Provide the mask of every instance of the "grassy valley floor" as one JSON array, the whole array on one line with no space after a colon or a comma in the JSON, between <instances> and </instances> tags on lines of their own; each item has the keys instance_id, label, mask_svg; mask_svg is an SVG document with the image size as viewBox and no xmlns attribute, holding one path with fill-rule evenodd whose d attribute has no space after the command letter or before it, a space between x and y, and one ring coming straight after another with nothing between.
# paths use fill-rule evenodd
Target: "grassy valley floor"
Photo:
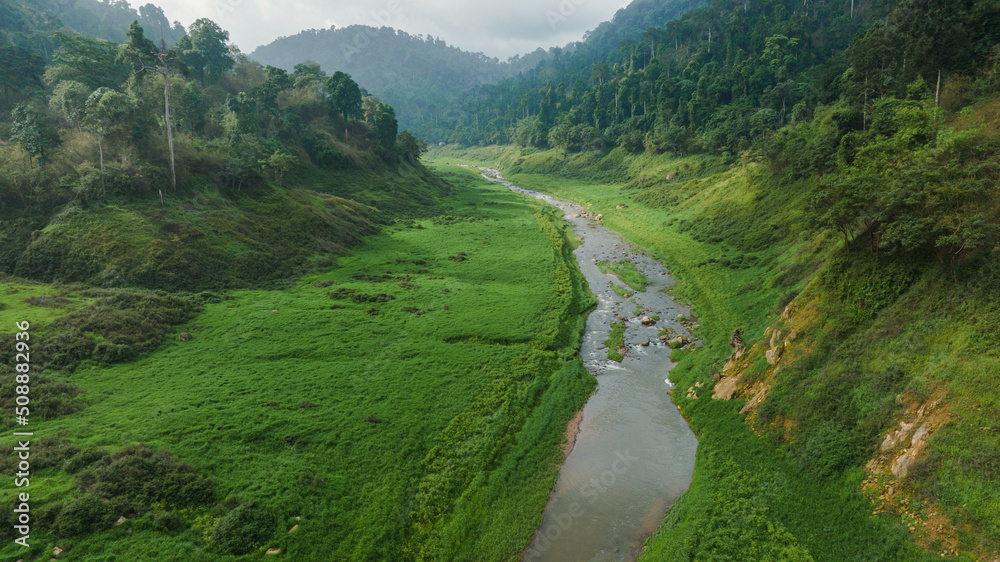
<instances>
[{"instance_id":1,"label":"grassy valley floor","mask_svg":"<svg viewBox=\"0 0 1000 562\"><path fill-rule=\"evenodd\" d=\"M7 529L1 554L4 560L29 559L63 549L60 560L181 560L258 559L269 549L280 549L279 558L293 560L509 559L528 543L538 524L557 472L566 423L581 408L595 385L576 354L585 317L593 301L572 259L570 232L555 211L456 168L438 170L456 185L450 214L392 224L325 270L316 271L285 290L237 290L207 302L157 350L128 363L105 367L86 361L74 372L46 372L79 387L75 413L32 422L31 549L15 546ZM3 282L6 319L28 320L41 331L56 316L69 314L87 303L74 287ZM176 494L155 496L134 481L133 472L174 481ZM168 451L173 460L134 449L109 457L108 453L141 444ZM70 297L47 306L26 305L26 297ZM8 478L0 493L8 506L16 489Z\"/></svg>"}]
</instances>

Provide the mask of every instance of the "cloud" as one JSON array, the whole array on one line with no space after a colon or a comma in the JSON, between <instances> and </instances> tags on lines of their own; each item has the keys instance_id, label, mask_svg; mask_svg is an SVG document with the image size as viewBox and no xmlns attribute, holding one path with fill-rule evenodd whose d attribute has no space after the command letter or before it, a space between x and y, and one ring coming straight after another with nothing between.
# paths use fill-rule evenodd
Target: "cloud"
<instances>
[{"instance_id":1,"label":"cloud","mask_svg":"<svg viewBox=\"0 0 1000 562\"><path fill-rule=\"evenodd\" d=\"M187 26L202 16L211 19L230 32L232 40L246 53L281 36L293 35L304 29L342 27L354 24L387 25L414 35L430 35L469 51L479 51L502 59L532 51L539 47L561 46L580 39L584 32L611 18L617 10L628 4L629 0L513 0L485 2L454 0L342 0L331 2L327 0L158 0L170 20L176 20ZM131 1L136 8L149 0Z\"/></svg>"}]
</instances>

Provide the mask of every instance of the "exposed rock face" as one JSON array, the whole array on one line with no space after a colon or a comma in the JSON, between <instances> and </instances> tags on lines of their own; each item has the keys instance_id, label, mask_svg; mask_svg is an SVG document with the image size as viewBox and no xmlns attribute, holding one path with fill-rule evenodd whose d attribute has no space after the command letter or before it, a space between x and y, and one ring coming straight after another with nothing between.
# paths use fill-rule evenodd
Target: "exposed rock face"
<instances>
[{"instance_id":1,"label":"exposed rock face","mask_svg":"<svg viewBox=\"0 0 1000 562\"><path fill-rule=\"evenodd\" d=\"M785 344L781 340L782 331L776 331L772 333L770 341L770 348L765 353L765 357L769 365L776 365L784 351Z\"/></svg>"},{"instance_id":2,"label":"exposed rock face","mask_svg":"<svg viewBox=\"0 0 1000 562\"><path fill-rule=\"evenodd\" d=\"M179 341L186 342L191 341L193 336L189 333L184 332L186 333L181 333L178 337Z\"/></svg>"},{"instance_id":3,"label":"exposed rock face","mask_svg":"<svg viewBox=\"0 0 1000 562\"><path fill-rule=\"evenodd\" d=\"M918 543L926 547L931 543L952 555L957 555L959 542L958 530L946 513L932 502L924 501L920 509L913 509L915 498L907 483L910 472L914 465L924 454L928 443L934 436L950 419L948 406L944 402L947 396L947 388L940 387L933 391L930 397L922 401L907 393L897 396L897 401L905 406L906 410L897 425L886 434L877 452L864 467L867 475L862 486L871 497L876 512L887 512L900 515L912 522L910 529Z\"/></svg>"},{"instance_id":4,"label":"exposed rock face","mask_svg":"<svg viewBox=\"0 0 1000 562\"><path fill-rule=\"evenodd\" d=\"M820 315L816 305L816 298L808 302L794 301L785 308L780 320L776 322L774 327L768 327L764 333L764 339L760 340L751 348L745 348L742 329L735 332L730 342L735 351L717 377L713 395L715 399L729 400L735 398L748 398L742 412L748 414L748 421L756 417L756 409L767 397L773 385L773 376L784 367L796 360L803 351L808 352L808 343L792 346L797 339L802 328L816 321ZM745 381L744 376L763 355L770 367L760 376L755 377L753 381ZM776 327L788 329L790 333L784 337L784 332Z\"/></svg>"},{"instance_id":5,"label":"exposed rock face","mask_svg":"<svg viewBox=\"0 0 1000 562\"><path fill-rule=\"evenodd\" d=\"M896 428L887 433L881 445L879 454L866 465L866 471L873 472L886 469L899 479L905 479L913 464L926 448L927 442L948 419L947 408L940 406L944 396L943 390L920 405L902 395L898 399L909 404L904 419L900 420Z\"/></svg>"}]
</instances>

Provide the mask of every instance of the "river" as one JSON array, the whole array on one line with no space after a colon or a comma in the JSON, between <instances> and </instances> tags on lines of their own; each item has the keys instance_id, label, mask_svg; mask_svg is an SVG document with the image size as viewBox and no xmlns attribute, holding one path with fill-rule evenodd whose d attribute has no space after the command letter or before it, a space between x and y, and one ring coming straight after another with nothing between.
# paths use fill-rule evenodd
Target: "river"
<instances>
[{"instance_id":1,"label":"river","mask_svg":"<svg viewBox=\"0 0 1000 562\"><path fill-rule=\"evenodd\" d=\"M687 334L677 317L691 312L673 301L664 291L674 282L664 265L632 249L618 234L601 225L583 206L512 185L496 170L481 168L484 178L558 207L582 242L574 252L580 268L600 305L589 315L580 353L586 366L598 379L598 387L585 406L574 446L561 469L541 525L531 546L523 552L523 560L569 562L635 560L641 551L644 539L656 531L665 512L690 484L698 441L670 399L670 348L658 338L659 329L668 327L680 334ZM596 262L630 260L652 281L645 292L620 297L611 287L611 283L627 288L616 276L602 273ZM608 359L606 345L611 323L620 317L627 319L625 359L620 363ZM654 326L642 326L643 316L660 316Z\"/></svg>"}]
</instances>

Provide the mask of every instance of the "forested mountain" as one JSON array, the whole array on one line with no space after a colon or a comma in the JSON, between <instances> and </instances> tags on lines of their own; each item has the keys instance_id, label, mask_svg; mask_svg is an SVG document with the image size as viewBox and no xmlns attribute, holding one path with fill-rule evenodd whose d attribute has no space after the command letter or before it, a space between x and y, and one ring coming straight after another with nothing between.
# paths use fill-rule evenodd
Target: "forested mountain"
<instances>
[{"instance_id":1,"label":"forested mountain","mask_svg":"<svg viewBox=\"0 0 1000 562\"><path fill-rule=\"evenodd\" d=\"M249 56L262 63L291 71L296 64L304 60L313 60L326 72L342 71L350 75L364 88L398 109L399 117L404 128L422 117L436 101L484 83L494 82L532 68L540 61L549 56L543 49L504 61L477 53L465 52L439 38L415 36L386 27L378 28L353 24L346 28L304 31L294 36L281 38L267 45L259 47Z\"/></svg>"}]
</instances>

